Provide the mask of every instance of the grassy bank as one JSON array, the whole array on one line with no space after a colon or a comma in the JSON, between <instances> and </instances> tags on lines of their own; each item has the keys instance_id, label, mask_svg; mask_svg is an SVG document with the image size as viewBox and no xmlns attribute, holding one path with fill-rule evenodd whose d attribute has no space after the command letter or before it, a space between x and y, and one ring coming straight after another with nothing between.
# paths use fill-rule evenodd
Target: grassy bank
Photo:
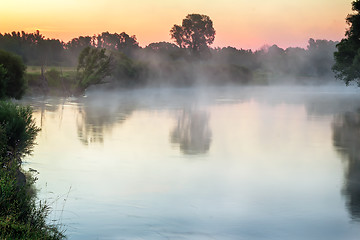
<instances>
[{"instance_id":1,"label":"grassy bank","mask_svg":"<svg viewBox=\"0 0 360 240\"><path fill-rule=\"evenodd\" d=\"M102 83L106 82L111 84L112 87L128 88L150 86L191 86L196 84L213 85L217 86L229 84L248 85L268 85L268 73L260 70L254 71L248 68L231 64L223 64L194 62L193 64L183 61L175 63L163 63L160 67L149 64L142 64L134 62L126 58L126 62L124 59L117 60L117 64L112 67L111 75L104 81L98 80ZM77 79L77 71L75 67L63 67L55 66L47 67L43 70L43 74L40 66L27 66L25 77L28 84L27 95L41 95L70 96L77 92L76 91L79 79Z\"/></svg>"},{"instance_id":2,"label":"grassy bank","mask_svg":"<svg viewBox=\"0 0 360 240\"><path fill-rule=\"evenodd\" d=\"M71 95L76 85L76 67L62 67L54 66L44 68L44 73L42 76L41 66L27 66L25 77L27 81L28 85L28 89L27 94L31 95L35 95L44 94L63 96Z\"/></svg>"},{"instance_id":3,"label":"grassy bank","mask_svg":"<svg viewBox=\"0 0 360 240\"><path fill-rule=\"evenodd\" d=\"M37 201L34 185L36 179L29 174L22 171L21 167L23 158L27 155L31 154L36 136L40 129L36 127L32 116L32 112L30 108L16 105L8 101L0 101L0 239L64 239L64 234L59 229L58 225L49 224L46 220L50 210L49 206Z\"/></svg>"},{"instance_id":4,"label":"grassy bank","mask_svg":"<svg viewBox=\"0 0 360 240\"><path fill-rule=\"evenodd\" d=\"M43 203L37 203L33 183L34 185L34 178L28 176L26 183L27 184L21 185L17 177L17 170L14 169L10 170L6 170L2 169L0 172L0 186L1 190L0 205L0 239L47 239L52 240L61 239L65 238L63 232L59 231L59 225L51 225L47 223L46 219L50 211L49 206Z\"/></svg>"}]
</instances>

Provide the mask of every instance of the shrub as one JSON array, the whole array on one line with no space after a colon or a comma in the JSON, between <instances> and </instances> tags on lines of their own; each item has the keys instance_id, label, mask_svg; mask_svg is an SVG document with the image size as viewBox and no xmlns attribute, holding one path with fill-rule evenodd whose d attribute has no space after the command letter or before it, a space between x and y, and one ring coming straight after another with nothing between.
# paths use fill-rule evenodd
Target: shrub
<instances>
[{"instance_id":1,"label":"shrub","mask_svg":"<svg viewBox=\"0 0 360 240\"><path fill-rule=\"evenodd\" d=\"M17 164L21 164L21 157L31 153L34 145L36 136L40 129L36 127L34 119L32 117L32 111L30 107L23 107L7 101L0 101L0 135L4 136L1 141L3 141L2 146L6 146L6 149L3 150L2 156L3 158L1 162L2 166L7 163L4 159L10 155L12 160L16 160Z\"/></svg>"},{"instance_id":2,"label":"shrub","mask_svg":"<svg viewBox=\"0 0 360 240\"><path fill-rule=\"evenodd\" d=\"M12 98L19 99L24 95L27 85L24 76L26 68L22 60L19 56L13 54L2 50L0 50L0 85L3 90L3 96ZM1 92L0 95L1 98Z\"/></svg>"},{"instance_id":3,"label":"shrub","mask_svg":"<svg viewBox=\"0 0 360 240\"><path fill-rule=\"evenodd\" d=\"M58 226L45 223L50 210L49 206L45 204L37 204L33 185L36 179L30 176L26 177L21 171L21 158L26 155L31 153L34 145L35 138L39 130L35 125L30 107L23 107L7 101L0 101L0 239L60 239L64 238L63 233L58 230Z\"/></svg>"}]
</instances>

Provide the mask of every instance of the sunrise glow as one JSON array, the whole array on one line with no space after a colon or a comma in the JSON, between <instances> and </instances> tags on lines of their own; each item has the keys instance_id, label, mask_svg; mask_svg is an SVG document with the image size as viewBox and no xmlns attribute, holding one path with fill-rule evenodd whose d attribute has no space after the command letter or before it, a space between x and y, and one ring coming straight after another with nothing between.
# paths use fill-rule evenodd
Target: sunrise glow
<instances>
[{"instance_id":1,"label":"sunrise glow","mask_svg":"<svg viewBox=\"0 0 360 240\"><path fill-rule=\"evenodd\" d=\"M105 31L114 32L124 32L136 36L141 46L145 46L152 42L171 41L169 31L174 24L181 24L182 19L189 13L199 13L208 15L213 20L216 31L215 47L233 46L239 48L247 48L257 49L266 44L276 44L282 47L296 46L305 47L309 38L339 40L344 36L346 26L345 19L347 15L351 10L351 0L334 0L330 1L320 0L289 1L285 0L271 0L249 1L241 0L207 1L203 0L147 1L143 0L135 1L127 1L105 0L101 1L89 0L67 0L59 1L37 0L30 1L26 0L3 1L0 11L0 33L25 30L27 32L32 32L38 29L48 38L58 38L64 41L68 41L73 38L82 35L94 35Z\"/></svg>"}]
</instances>

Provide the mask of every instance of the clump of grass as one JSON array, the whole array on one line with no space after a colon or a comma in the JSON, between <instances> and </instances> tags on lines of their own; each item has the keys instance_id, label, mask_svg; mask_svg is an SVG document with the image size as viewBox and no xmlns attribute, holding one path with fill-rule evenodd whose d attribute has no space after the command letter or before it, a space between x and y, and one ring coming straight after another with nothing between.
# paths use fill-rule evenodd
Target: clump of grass
<instances>
[{"instance_id":1,"label":"clump of grass","mask_svg":"<svg viewBox=\"0 0 360 240\"><path fill-rule=\"evenodd\" d=\"M50 207L46 203L36 202L36 197L32 188L35 179L29 179L25 185L21 185L16 177L18 169L2 169L0 172L0 239L64 239L64 232L59 231L59 226L48 224L46 220L50 212Z\"/></svg>"}]
</instances>

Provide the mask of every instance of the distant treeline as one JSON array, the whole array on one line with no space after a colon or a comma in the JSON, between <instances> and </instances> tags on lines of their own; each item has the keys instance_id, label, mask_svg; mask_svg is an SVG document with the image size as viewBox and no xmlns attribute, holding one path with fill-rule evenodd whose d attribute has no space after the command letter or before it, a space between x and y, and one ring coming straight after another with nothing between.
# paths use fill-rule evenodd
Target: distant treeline
<instances>
[{"instance_id":1,"label":"distant treeline","mask_svg":"<svg viewBox=\"0 0 360 240\"><path fill-rule=\"evenodd\" d=\"M118 62L122 67L117 67L116 77L124 77L141 83L175 81L177 85L191 84L200 79L210 77L220 79L224 82L231 81L247 83L255 79L261 82L265 79L292 76L299 79L333 79L333 73L331 69L334 63L333 54L336 50L337 41L319 40L309 39L307 48L292 48L282 49L276 45L263 47L257 51L238 49L233 47L215 48L209 48L201 57L192 55L188 48L181 48L173 43L165 42L152 43L145 47L140 47L136 37L123 32L119 34L106 32L92 36L81 36L66 43L59 40L46 38L38 31L34 33L25 33L24 31L0 34L0 49L12 52L22 57L26 65L45 66L71 66L75 67L78 63L78 57L82 50L88 46L107 50L108 54L121 53L122 61Z\"/></svg>"},{"instance_id":2,"label":"distant treeline","mask_svg":"<svg viewBox=\"0 0 360 240\"><path fill-rule=\"evenodd\" d=\"M1 49L15 53L23 58L25 64L30 65L73 66L77 65L77 58L79 54L85 47L90 46L98 48L104 48L122 51L123 52L129 54L134 50L140 48L135 36L130 36L124 32L120 34L116 33L112 34L105 32L100 35L88 36L81 36L66 43L58 39L53 39L45 38L38 30L34 33L27 33L23 32L16 32L0 34L0 49Z\"/></svg>"}]
</instances>

